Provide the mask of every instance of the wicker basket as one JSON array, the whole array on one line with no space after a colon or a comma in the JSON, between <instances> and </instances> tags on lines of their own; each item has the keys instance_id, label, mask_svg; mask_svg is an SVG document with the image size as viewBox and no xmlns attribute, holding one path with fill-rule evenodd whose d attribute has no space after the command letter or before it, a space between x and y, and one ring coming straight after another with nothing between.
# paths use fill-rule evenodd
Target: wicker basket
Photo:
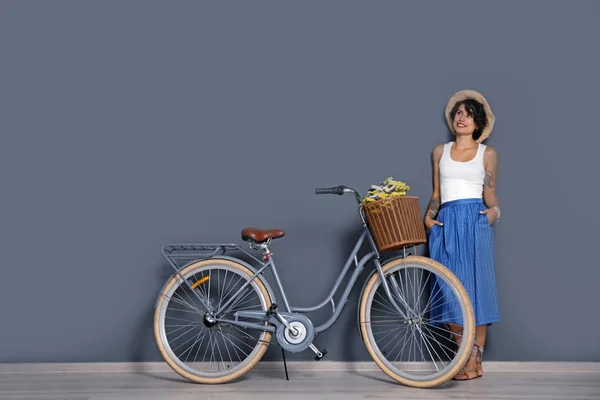
<instances>
[{"instance_id":1,"label":"wicker basket","mask_svg":"<svg viewBox=\"0 0 600 400\"><path fill-rule=\"evenodd\" d=\"M417 196L398 196L379 200L365 204L364 207L366 218L377 245L380 251L400 249L408 245L422 244L427 242L425 229Z\"/></svg>"}]
</instances>

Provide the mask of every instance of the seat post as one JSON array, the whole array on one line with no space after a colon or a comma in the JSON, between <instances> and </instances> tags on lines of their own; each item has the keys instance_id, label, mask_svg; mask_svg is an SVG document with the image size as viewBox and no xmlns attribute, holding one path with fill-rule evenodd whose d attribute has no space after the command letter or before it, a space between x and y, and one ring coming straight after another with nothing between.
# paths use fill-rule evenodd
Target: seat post
<instances>
[{"instance_id":1,"label":"seat post","mask_svg":"<svg viewBox=\"0 0 600 400\"><path fill-rule=\"evenodd\" d=\"M273 253L269 250L268 245L270 244L271 240L272 239L268 239L265 243L262 243L258 246L263 249L263 259L266 261L270 260L270 259L273 255Z\"/></svg>"}]
</instances>

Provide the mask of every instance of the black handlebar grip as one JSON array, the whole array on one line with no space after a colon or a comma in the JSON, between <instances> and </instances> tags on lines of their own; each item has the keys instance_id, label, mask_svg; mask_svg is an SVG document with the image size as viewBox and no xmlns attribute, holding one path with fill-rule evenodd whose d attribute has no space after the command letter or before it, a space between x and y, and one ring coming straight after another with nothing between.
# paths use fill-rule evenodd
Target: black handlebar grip
<instances>
[{"instance_id":1,"label":"black handlebar grip","mask_svg":"<svg viewBox=\"0 0 600 400\"><path fill-rule=\"evenodd\" d=\"M342 185L332 188L332 192L333 194L342 195L344 194L344 186L340 186Z\"/></svg>"},{"instance_id":2,"label":"black handlebar grip","mask_svg":"<svg viewBox=\"0 0 600 400\"><path fill-rule=\"evenodd\" d=\"M344 186L336 186L338 187L324 188L317 188L315 192L317 193L315 194L330 194L343 195L344 193Z\"/></svg>"}]
</instances>

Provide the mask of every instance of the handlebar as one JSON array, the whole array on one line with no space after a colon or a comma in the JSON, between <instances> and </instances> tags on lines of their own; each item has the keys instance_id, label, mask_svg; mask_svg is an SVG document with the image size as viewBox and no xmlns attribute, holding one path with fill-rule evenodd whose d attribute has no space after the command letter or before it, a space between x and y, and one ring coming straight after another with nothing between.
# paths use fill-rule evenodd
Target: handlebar
<instances>
[{"instance_id":1,"label":"handlebar","mask_svg":"<svg viewBox=\"0 0 600 400\"><path fill-rule=\"evenodd\" d=\"M361 200L361 198L357 191L353 189L343 185L333 187L325 188L316 188L315 193L316 195L323 194L329 194L342 195L346 193L350 193L354 194L355 199L359 205Z\"/></svg>"},{"instance_id":2,"label":"handlebar","mask_svg":"<svg viewBox=\"0 0 600 400\"><path fill-rule=\"evenodd\" d=\"M316 190L316 194L330 194L343 195L345 187L341 185L339 186L327 188L317 188Z\"/></svg>"}]
</instances>

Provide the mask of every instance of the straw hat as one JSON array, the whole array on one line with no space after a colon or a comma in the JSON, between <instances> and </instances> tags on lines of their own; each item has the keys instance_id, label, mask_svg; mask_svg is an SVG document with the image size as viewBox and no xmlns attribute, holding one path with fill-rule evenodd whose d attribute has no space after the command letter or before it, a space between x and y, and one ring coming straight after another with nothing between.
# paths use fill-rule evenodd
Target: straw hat
<instances>
[{"instance_id":1,"label":"straw hat","mask_svg":"<svg viewBox=\"0 0 600 400\"><path fill-rule=\"evenodd\" d=\"M451 131L454 132L453 125L450 113L456 103L466 99L473 99L479 102L483 105L487 118L488 124L482 131L481 135L477 141L479 143L483 142L491 134L495 121L495 117L488 103L482 94L473 90L463 90L454 94L448 101L445 111L445 116Z\"/></svg>"}]
</instances>

